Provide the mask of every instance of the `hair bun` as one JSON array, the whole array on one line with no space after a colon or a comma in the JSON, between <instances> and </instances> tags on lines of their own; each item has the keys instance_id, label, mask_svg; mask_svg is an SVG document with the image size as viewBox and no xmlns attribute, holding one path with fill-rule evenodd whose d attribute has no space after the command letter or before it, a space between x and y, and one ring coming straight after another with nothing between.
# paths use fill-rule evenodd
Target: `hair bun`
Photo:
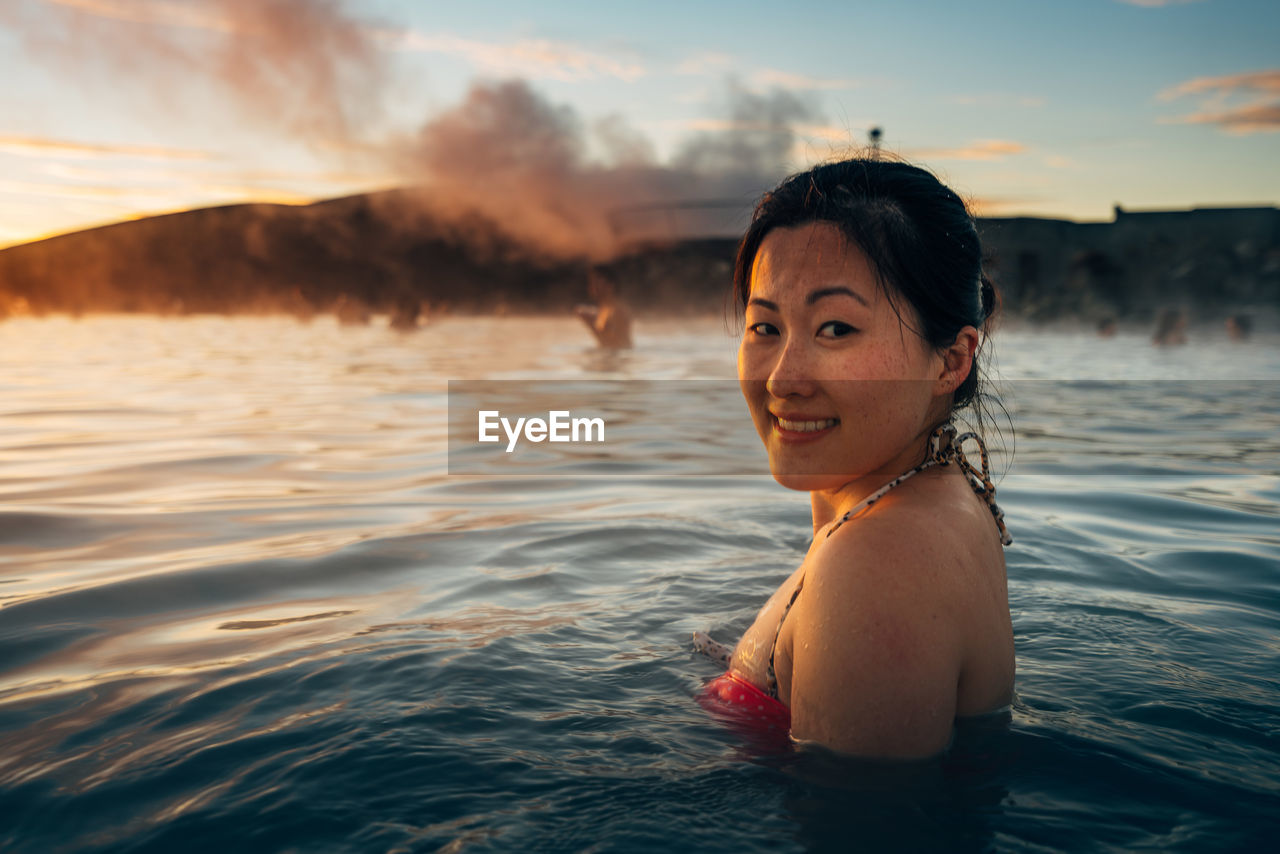
<instances>
[{"instance_id":1,"label":"hair bun","mask_svg":"<svg viewBox=\"0 0 1280 854\"><path fill-rule=\"evenodd\" d=\"M994 285L990 279L984 274L980 274L980 295L982 315L984 321L992 316L995 310L997 301L997 297Z\"/></svg>"}]
</instances>

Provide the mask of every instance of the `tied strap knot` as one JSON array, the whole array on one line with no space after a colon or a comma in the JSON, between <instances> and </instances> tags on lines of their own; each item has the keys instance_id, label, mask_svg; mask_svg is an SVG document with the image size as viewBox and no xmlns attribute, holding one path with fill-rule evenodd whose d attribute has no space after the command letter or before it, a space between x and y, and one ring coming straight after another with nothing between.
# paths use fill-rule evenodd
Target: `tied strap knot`
<instances>
[{"instance_id":1,"label":"tied strap knot","mask_svg":"<svg viewBox=\"0 0 1280 854\"><path fill-rule=\"evenodd\" d=\"M931 437L929 457L920 468L924 468L930 465L947 465L953 462L963 471L973 491L985 502L997 525L1002 545L1008 546L1013 542L1004 521L1004 513L995 500L996 489L990 477L990 465L989 454L984 441L976 432L971 431L959 434L954 422L948 421L936 429ZM979 454L980 467L974 465L964 453L963 445L970 441L976 444Z\"/></svg>"}]
</instances>

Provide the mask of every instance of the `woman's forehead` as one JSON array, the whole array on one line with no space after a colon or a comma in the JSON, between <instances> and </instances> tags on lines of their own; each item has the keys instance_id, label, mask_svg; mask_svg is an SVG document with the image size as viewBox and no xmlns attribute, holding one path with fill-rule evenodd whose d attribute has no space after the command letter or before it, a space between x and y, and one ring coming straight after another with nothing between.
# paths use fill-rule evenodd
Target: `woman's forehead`
<instances>
[{"instance_id":1,"label":"woman's forehead","mask_svg":"<svg viewBox=\"0 0 1280 854\"><path fill-rule=\"evenodd\" d=\"M859 247L851 242L831 223L811 222L795 226L772 229L763 239L753 261L750 288L753 295L761 296L767 293L781 295L786 292L841 285L849 287L870 301L878 290L875 275L869 260Z\"/></svg>"}]
</instances>

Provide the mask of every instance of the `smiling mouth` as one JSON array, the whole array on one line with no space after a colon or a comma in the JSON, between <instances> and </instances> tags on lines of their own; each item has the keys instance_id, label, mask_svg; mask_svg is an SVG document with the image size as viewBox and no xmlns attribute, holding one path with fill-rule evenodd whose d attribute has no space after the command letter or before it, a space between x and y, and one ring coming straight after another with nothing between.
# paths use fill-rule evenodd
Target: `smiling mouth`
<instances>
[{"instance_id":1,"label":"smiling mouth","mask_svg":"<svg viewBox=\"0 0 1280 854\"><path fill-rule=\"evenodd\" d=\"M776 426L785 431L795 433L817 433L831 428L839 424L839 419L832 418L813 420L790 420L774 415L774 419Z\"/></svg>"}]
</instances>

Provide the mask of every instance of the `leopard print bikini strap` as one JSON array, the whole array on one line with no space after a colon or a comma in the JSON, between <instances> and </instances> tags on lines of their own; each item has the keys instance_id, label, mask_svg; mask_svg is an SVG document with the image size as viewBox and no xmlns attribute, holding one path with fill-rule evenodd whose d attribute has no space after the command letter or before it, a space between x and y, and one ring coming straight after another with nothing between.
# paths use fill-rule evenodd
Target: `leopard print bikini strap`
<instances>
[{"instance_id":1,"label":"leopard print bikini strap","mask_svg":"<svg viewBox=\"0 0 1280 854\"><path fill-rule=\"evenodd\" d=\"M804 577L802 574L779 620L772 646L766 671L767 689L768 696L779 700L778 685L775 668L775 657L780 633L786 618L803 588Z\"/></svg>"},{"instance_id":2,"label":"leopard print bikini strap","mask_svg":"<svg viewBox=\"0 0 1280 854\"><path fill-rule=\"evenodd\" d=\"M975 493L984 500L996 523L1002 545L1007 546L1013 542L1005 524L1003 511L995 501L996 488L990 478L989 469L989 455L985 444L979 435L973 432L967 432L957 436L955 426L949 422L938 430L950 428L951 441L946 452L946 458L941 461L940 465L946 465L953 461L962 469ZM975 442L979 451L980 469L975 467L963 453L962 446L968 440Z\"/></svg>"},{"instance_id":3,"label":"leopard print bikini strap","mask_svg":"<svg viewBox=\"0 0 1280 854\"><path fill-rule=\"evenodd\" d=\"M936 466L945 466L955 462L965 475L973 491L984 500L996 523L1002 545L1008 546L1013 542L1004 521L1004 514L995 501L996 489L989 476L989 455L983 440L974 432L959 434L954 423L947 421L931 434L928 454L922 463L890 481L878 489L841 517L828 531L826 536L830 537L841 525L868 509L893 488L921 471ZM976 442L979 451L980 468L974 466L963 452L962 445L968 441Z\"/></svg>"}]
</instances>

